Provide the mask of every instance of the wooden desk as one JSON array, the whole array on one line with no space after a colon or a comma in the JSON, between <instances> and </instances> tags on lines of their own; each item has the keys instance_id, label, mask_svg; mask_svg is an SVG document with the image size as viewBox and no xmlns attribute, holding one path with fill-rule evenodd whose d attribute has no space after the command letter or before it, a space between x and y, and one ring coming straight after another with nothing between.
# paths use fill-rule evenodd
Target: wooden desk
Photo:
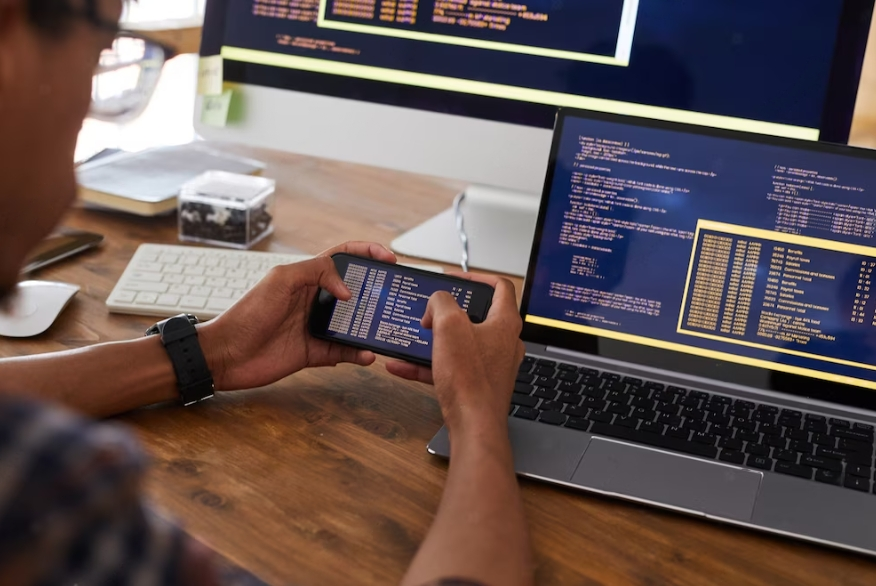
<instances>
[{"instance_id":1,"label":"wooden desk","mask_svg":"<svg viewBox=\"0 0 876 586\"><path fill-rule=\"evenodd\" d=\"M145 492L198 538L273 584L390 584L399 581L432 520L446 474L446 463L425 453L425 445L441 424L439 410L430 388L390 378L380 362L370 369L343 367L305 371L265 389L226 394L195 408L162 407L145 409L119 419L137 432L154 460ZM533 537L538 584L876 584L876 565L866 558L697 520L675 514L563 490L524 480L522 486ZM271 164L265 175L278 179L277 233L262 247L285 252L291 247L315 253L346 238L372 239L383 243L449 204L457 186L449 182L295 156L247 150ZM108 236L105 248L46 270L40 277L79 283L84 289L50 332L32 341L0 340L0 356L34 353L141 335L153 319L108 314L103 302L140 241L175 243L174 219L144 220L79 209L67 216L66 225L101 231Z\"/></svg>"}]
</instances>

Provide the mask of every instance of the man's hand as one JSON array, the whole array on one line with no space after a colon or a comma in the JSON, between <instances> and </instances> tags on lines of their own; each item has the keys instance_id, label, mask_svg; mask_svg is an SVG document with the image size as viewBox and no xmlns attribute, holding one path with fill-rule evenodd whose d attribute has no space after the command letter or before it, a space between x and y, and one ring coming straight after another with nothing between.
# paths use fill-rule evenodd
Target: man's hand
<instances>
[{"instance_id":1,"label":"man's hand","mask_svg":"<svg viewBox=\"0 0 876 586\"><path fill-rule=\"evenodd\" d=\"M308 321L312 304L319 289L324 288L341 300L348 300L351 295L329 256L339 252L374 258L381 261L393 263L397 260L394 254L379 244L360 242L351 242L326 251L311 261L276 267L249 292L221 316L199 327L199 337L213 375L217 390L239 390L267 385L307 367L335 365L344 361L367 366L376 359L373 353L316 339L309 335Z\"/></svg>"},{"instance_id":2,"label":"man's hand","mask_svg":"<svg viewBox=\"0 0 876 586\"><path fill-rule=\"evenodd\" d=\"M477 424L484 422L505 424L517 370L524 354L524 346L519 337L522 327L513 284L505 279L475 275L458 274L454 275L489 284L495 288L492 305L486 320L480 324L473 324L454 298L446 292L438 292L430 298L422 326L433 330L433 364L431 369L396 360L387 364L387 371L403 378L434 384L445 422L451 432L458 426L473 422Z\"/></svg>"}]
</instances>

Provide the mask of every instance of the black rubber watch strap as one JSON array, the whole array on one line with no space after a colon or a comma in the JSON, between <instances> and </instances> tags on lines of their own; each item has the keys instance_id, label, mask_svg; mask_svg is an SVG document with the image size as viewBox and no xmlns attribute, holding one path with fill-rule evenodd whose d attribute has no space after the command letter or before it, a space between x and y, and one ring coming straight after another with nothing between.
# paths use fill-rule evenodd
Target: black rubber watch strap
<instances>
[{"instance_id":1,"label":"black rubber watch strap","mask_svg":"<svg viewBox=\"0 0 876 586\"><path fill-rule=\"evenodd\" d=\"M213 380L198 340L197 330L194 325L198 321L186 315L179 315L159 323L147 333L159 333L163 344L172 363L178 383L178 387L183 404L187 406L212 397L214 388Z\"/></svg>"}]
</instances>

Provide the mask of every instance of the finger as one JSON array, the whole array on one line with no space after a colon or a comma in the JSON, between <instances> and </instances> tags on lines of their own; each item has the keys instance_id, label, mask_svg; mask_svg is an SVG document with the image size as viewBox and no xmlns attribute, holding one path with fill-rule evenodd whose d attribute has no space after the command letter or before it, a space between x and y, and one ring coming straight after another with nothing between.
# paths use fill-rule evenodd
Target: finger
<instances>
[{"instance_id":1,"label":"finger","mask_svg":"<svg viewBox=\"0 0 876 586\"><path fill-rule=\"evenodd\" d=\"M299 280L296 284L307 286L318 286L328 291L336 298L343 301L350 299L352 295L340 276L332 259L328 257L316 257L316 258L289 266Z\"/></svg>"},{"instance_id":2,"label":"finger","mask_svg":"<svg viewBox=\"0 0 876 586\"><path fill-rule=\"evenodd\" d=\"M501 277L496 284L491 306L487 317L487 321L507 318L511 316L515 316L519 314L519 308L517 302L516 290L512 282Z\"/></svg>"},{"instance_id":3,"label":"finger","mask_svg":"<svg viewBox=\"0 0 876 586\"><path fill-rule=\"evenodd\" d=\"M455 298L446 291L438 291L431 296L427 304L426 311L421 321L421 325L425 328L430 329L434 328L435 321L456 313L464 313Z\"/></svg>"},{"instance_id":4,"label":"finger","mask_svg":"<svg viewBox=\"0 0 876 586\"><path fill-rule=\"evenodd\" d=\"M433 384L432 374L431 369L414 364L398 360L392 360L386 363L386 369L389 373L404 379L429 384Z\"/></svg>"},{"instance_id":5,"label":"finger","mask_svg":"<svg viewBox=\"0 0 876 586\"><path fill-rule=\"evenodd\" d=\"M326 365L334 365L342 363L350 363L362 366L368 366L374 363L376 356L373 352L367 350L363 350L350 346L333 343L329 343L326 356Z\"/></svg>"},{"instance_id":6,"label":"finger","mask_svg":"<svg viewBox=\"0 0 876 586\"><path fill-rule=\"evenodd\" d=\"M377 243L360 241L351 241L329 249L321 253L317 256L330 256L337 253L342 253L371 258L382 261L395 264L397 261L396 255L382 245Z\"/></svg>"},{"instance_id":7,"label":"finger","mask_svg":"<svg viewBox=\"0 0 876 586\"><path fill-rule=\"evenodd\" d=\"M487 274L469 273L458 271L448 271L446 275L470 281L478 282L490 285L494 288L497 286L498 282L502 280L502 278L495 275Z\"/></svg>"}]
</instances>

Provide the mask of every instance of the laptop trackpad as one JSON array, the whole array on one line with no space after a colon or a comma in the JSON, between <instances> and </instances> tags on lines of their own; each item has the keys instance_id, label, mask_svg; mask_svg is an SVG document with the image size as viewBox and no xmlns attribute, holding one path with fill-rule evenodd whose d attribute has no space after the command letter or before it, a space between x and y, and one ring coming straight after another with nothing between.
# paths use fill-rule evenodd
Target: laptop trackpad
<instances>
[{"instance_id":1,"label":"laptop trackpad","mask_svg":"<svg viewBox=\"0 0 876 586\"><path fill-rule=\"evenodd\" d=\"M637 446L594 437L573 476L571 482L588 488L673 506L697 513L743 521L750 520L762 477L761 473Z\"/></svg>"}]
</instances>

